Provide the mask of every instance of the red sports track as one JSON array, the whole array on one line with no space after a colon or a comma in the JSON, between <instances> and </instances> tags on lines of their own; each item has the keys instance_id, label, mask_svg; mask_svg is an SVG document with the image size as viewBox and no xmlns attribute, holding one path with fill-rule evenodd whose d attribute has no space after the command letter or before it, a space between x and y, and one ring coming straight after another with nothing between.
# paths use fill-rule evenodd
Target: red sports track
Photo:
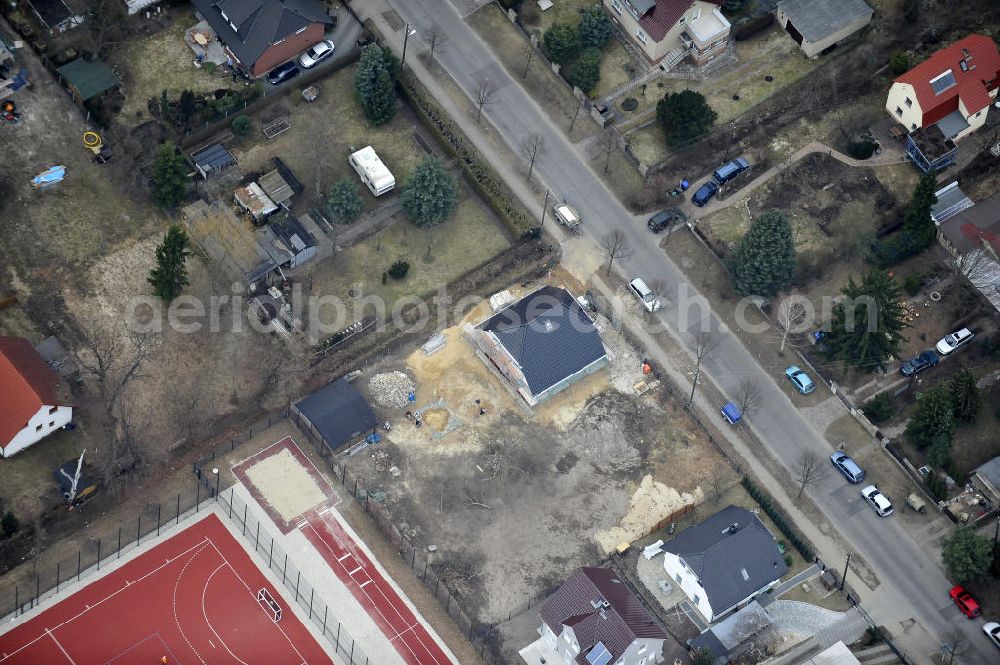
<instances>
[{"instance_id":1,"label":"red sports track","mask_svg":"<svg viewBox=\"0 0 1000 665\"><path fill-rule=\"evenodd\" d=\"M165 661L171 665L333 665L331 660L241 546L214 514L209 516L101 578L0 637L0 665L157 665ZM281 621L275 622L257 602L257 592L264 587L283 610Z\"/></svg>"},{"instance_id":2,"label":"red sports track","mask_svg":"<svg viewBox=\"0 0 1000 665\"><path fill-rule=\"evenodd\" d=\"M310 511L304 524L300 527L307 538L325 558L330 566L372 618L403 658L410 665L449 665L451 661L423 625L419 622L403 600L328 509L320 512Z\"/></svg>"}]
</instances>

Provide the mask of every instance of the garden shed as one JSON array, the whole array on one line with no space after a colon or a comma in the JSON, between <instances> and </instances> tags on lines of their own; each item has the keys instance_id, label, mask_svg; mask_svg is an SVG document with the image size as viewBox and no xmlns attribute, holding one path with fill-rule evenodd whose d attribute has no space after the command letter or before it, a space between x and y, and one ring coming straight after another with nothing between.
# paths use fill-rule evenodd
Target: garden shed
<instances>
[{"instance_id":1,"label":"garden shed","mask_svg":"<svg viewBox=\"0 0 1000 665\"><path fill-rule=\"evenodd\" d=\"M78 103L82 103L106 93L118 87L119 83L112 69L105 63L99 60L87 60L83 58L79 58L59 67L57 71L63 84L69 89L74 100Z\"/></svg>"}]
</instances>

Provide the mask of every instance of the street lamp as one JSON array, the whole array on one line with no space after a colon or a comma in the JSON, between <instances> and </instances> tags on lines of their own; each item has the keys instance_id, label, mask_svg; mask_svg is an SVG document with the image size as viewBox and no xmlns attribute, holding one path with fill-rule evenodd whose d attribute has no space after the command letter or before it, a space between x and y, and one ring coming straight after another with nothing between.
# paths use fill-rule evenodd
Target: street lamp
<instances>
[{"instance_id":1,"label":"street lamp","mask_svg":"<svg viewBox=\"0 0 1000 665\"><path fill-rule=\"evenodd\" d=\"M408 42L408 38L416 33L416 29L411 29L410 23L406 23L405 27L404 38L404 46L401 59L400 66L402 66L405 62L406 53Z\"/></svg>"},{"instance_id":2,"label":"street lamp","mask_svg":"<svg viewBox=\"0 0 1000 665\"><path fill-rule=\"evenodd\" d=\"M214 474L216 479L215 494L215 501L218 501L219 487L219 482L220 476L219 469L216 467L212 469L212 473Z\"/></svg>"}]
</instances>

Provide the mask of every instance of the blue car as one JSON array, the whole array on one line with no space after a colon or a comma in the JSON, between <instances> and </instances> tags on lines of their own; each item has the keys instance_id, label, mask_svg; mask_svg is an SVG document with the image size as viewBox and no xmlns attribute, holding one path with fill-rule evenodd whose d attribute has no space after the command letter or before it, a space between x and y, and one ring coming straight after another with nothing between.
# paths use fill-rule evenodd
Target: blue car
<instances>
[{"instance_id":1,"label":"blue car","mask_svg":"<svg viewBox=\"0 0 1000 665\"><path fill-rule=\"evenodd\" d=\"M801 394L807 394L815 391L815 385L811 378L802 370L796 366L791 366L784 371L786 376Z\"/></svg>"},{"instance_id":2,"label":"blue car","mask_svg":"<svg viewBox=\"0 0 1000 665\"><path fill-rule=\"evenodd\" d=\"M900 371L903 376L912 376L928 368L935 366L939 363L939 357L934 350L927 350L901 364Z\"/></svg>"},{"instance_id":3,"label":"blue car","mask_svg":"<svg viewBox=\"0 0 1000 665\"><path fill-rule=\"evenodd\" d=\"M692 199L692 203L698 207L702 207L708 203L710 199L718 193L719 187L715 182L710 180L703 185L697 190Z\"/></svg>"}]
</instances>

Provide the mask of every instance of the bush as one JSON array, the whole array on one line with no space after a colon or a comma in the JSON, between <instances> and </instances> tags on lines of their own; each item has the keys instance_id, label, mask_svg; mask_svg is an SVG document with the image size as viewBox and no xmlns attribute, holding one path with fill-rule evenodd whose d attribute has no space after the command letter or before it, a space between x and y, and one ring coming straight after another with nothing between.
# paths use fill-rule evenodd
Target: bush
<instances>
[{"instance_id":1,"label":"bush","mask_svg":"<svg viewBox=\"0 0 1000 665\"><path fill-rule=\"evenodd\" d=\"M870 420L875 423L881 423L885 422L895 415L896 411L892 403L892 397L890 393L884 391L877 394L869 400L863 406L863 414Z\"/></svg>"},{"instance_id":2,"label":"bush","mask_svg":"<svg viewBox=\"0 0 1000 665\"><path fill-rule=\"evenodd\" d=\"M581 45L579 32L568 24L555 24L544 33L543 38L544 49L549 59L556 64L565 65L574 59L581 49Z\"/></svg>"},{"instance_id":3,"label":"bush","mask_svg":"<svg viewBox=\"0 0 1000 665\"><path fill-rule=\"evenodd\" d=\"M587 48L571 67L570 77L570 82L584 92L585 94L589 94L595 87L600 78L600 67L601 55L599 50L595 48Z\"/></svg>"},{"instance_id":4,"label":"bush","mask_svg":"<svg viewBox=\"0 0 1000 665\"><path fill-rule=\"evenodd\" d=\"M679 92L667 93L657 104L657 119L663 130L669 148L682 148L694 144L698 138L708 133L718 114L709 106L705 97L696 91L687 89Z\"/></svg>"},{"instance_id":5,"label":"bush","mask_svg":"<svg viewBox=\"0 0 1000 665\"><path fill-rule=\"evenodd\" d=\"M758 504L787 539L792 546L796 548L807 562L815 559L815 555L811 548L806 542L794 529L779 508L773 504L771 498L766 491L756 486L748 477L743 476L741 483L748 493Z\"/></svg>"},{"instance_id":6,"label":"bush","mask_svg":"<svg viewBox=\"0 0 1000 665\"><path fill-rule=\"evenodd\" d=\"M774 13L768 12L756 17L740 25L733 33L734 41L743 41L748 39L768 28L775 22Z\"/></svg>"},{"instance_id":7,"label":"bush","mask_svg":"<svg viewBox=\"0 0 1000 665\"><path fill-rule=\"evenodd\" d=\"M334 184L327 196L326 203L327 212L337 224L349 224L355 221L361 213L363 206L363 202L358 192L357 185L349 179L344 179Z\"/></svg>"},{"instance_id":8,"label":"bush","mask_svg":"<svg viewBox=\"0 0 1000 665\"><path fill-rule=\"evenodd\" d=\"M436 157L427 157L414 170L404 185L400 197L401 206L409 218L418 226L427 227L439 224L447 219L455 208L457 196L457 187L455 178L441 163Z\"/></svg>"},{"instance_id":9,"label":"bush","mask_svg":"<svg viewBox=\"0 0 1000 665\"><path fill-rule=\"evenodd\" d=\"M387 271L389 276L396 280L401 280L407 275L409 268L409 263L403 260L396 260L391 265Z\"/></svg>"},{"instance_id":10,"label":"bush","mask_svg":"<svg viewBox=\"0 0 1000 665\"><path fill-rule=\"evenodd\" d=\"M217 70L217 66L214 62L206 61L202 63L202 69L207 73L211 75L215 74Z\"/></svg>"},{"instance_id":11,"label":"bush","mask_svg":"<svg viewBox=\"0 0 1000 665\"><path fill-rule=\"evenodd\" d=\"M857 160L867 160L874 154L876 146L874 142L868 139L863 139L865 140L855 142L855 141L850 142L847 147L847 154Z\"/></svg>"},{"instance_id":12,"label":"bush","mask_svg":"<svg viewBox=\"0 0 1000 665\"><path fill-rule=\"evenodd\" d=\"M911 297L916 296L919 292L923 283L923 275L919 274L912 274L903 279L902 286L903 290Z\"/></svg>"},{"instance_id":13,"label":"bush","mask_svg":"<svg viewBox=\"0 0 1000 665\"><path fill-rule=\"evenodd\" d=\"M19 521L11 511L7 511L3 516L2 521L0 521L0 527L2 530L4 537L9 538L18 532L20 527Z\"/></svg>"},{"instance_id":14,"label":"bush","mask_svg":"<svg viewBox=\"0 0 1000 665\"><path fill-rule=\"evenodd\" d=\"M614 28L607 14L598 3L584 11L579 28L580 36L583 46L600 48L611 38Z\"/></svg>"},{"instance_id":15,"label":"bush","mask_svg":"<svg viewBox=\"0 0 1000 665\"><path fill-rule=\"evenodd\" d=\"M230 127L232 131L236 136L243 137L249 136L253 129L253 121L248 116L240 115L232 120Z\"/></svg>"},{"instance_id":16,"label":"bush","mask_svg":"<svg viewBox=\"0 0 1000 665\"><path fill-rule=\"evenodd\" d=\"M636 110L639 104L635 98L628 97L623 100L621 107L624 111L630 112Z\"/></svg>"},{"instance_id":17,"label":"bush","mask_svg":"<svg viewBox=\"0 0 1000 665\"><path fill-rule=\"evenodd\" d=\"M898 51L892 55L888 63L889 72L894 76L898 76L906 72L910 66L909 56L904 52Z\"/></svg>"},{"instance_id":18,"label":"bush","mask_svg":"<svg viewBox=\"0 0 1000 665\"><path fill-rule=\"evenodd\" d=\"M925 484L930 494L934 497L936 501L942 501L947 499L947 488L945 483L934 470L925 477Z\"/></svg>"}]
</instances>

